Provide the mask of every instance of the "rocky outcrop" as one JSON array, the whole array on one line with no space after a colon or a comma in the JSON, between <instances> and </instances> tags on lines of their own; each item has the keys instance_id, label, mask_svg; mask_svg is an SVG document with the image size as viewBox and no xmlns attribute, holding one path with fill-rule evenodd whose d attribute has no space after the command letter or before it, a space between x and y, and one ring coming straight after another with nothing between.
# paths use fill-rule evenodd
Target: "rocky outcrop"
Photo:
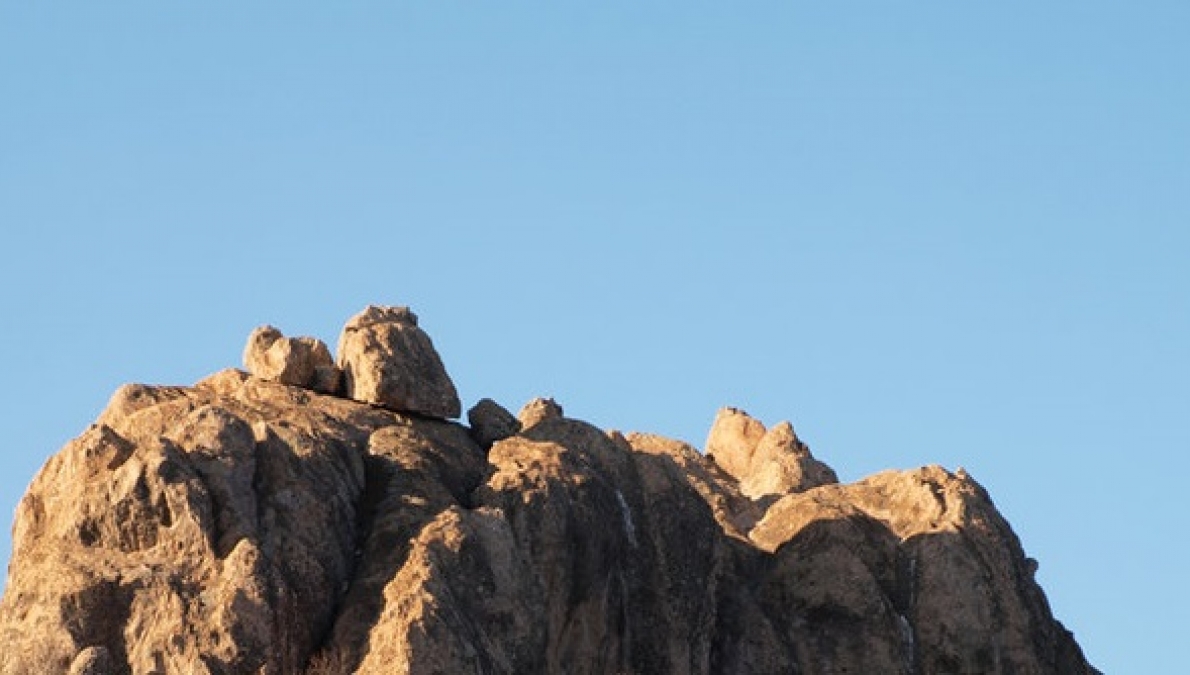
<instances>
[{"instance_id":1,"label":"rocky outcrop","mask_svg":"<svg viewBox=\"0 0 1190 675\"><path fill-rule=\"evenodd\" d=\"M544 421L558 419L564 416L563 408L553 398L535 398L524 405L518 413L517 418L522 429L528 429Z\"/></svg>"},{"instance_id":2,"label":"rocky outcrop","mask_svg":"<svg viewBox=\"0 0 1190 675\"><path fill-rule=\"evenodd\" d=\"M406 307L369 306L348 321L341 334L338 346L338 365L343 370L345 395L354 400L374 404L399 412L408 412L445 419L458 417L461 412L461 404L455 388L428 335L419 328L417 316Z\"/></svg>"},{"instance_id":3,"label":"rocky outcrop","mask_svg":"<svg viewBox=\"0 0 1190 675\"><path fill-rule=\"evenodd\" d=\"M767 430L762 423L740 410L733 408L724 408L719 411L710 431L706 444L707 454L725 471L739 482L742 493L751 498L771 498L790 492L795 492L838 482L836 474L830 467L814 458L807 446L798 439L790 422L782 422Z\"/></svg>"},{"instance_id":4,"label":"rocky outcrop","mask_svg":"<svg viewBox=\"0 0 1190 675\"><path fill-rule=\"evenodd\" d=\"M722 413L712 429L707 456L685 443L649 434L608 432L562 415L561 406L542 398L527 405L517 426L495 402L475 407L471 428L422 413L398 411L228 369L189 387L126 386L118 390L95 424L45 463L18 508L8 583L0 608L0 673L577 673L1093 673L1072 636L1054 619L1019 542L984 490L971 477L936 467L884 473L842 486L783 423L770 428L738 411Z\"/></svg>"},{"instance_id":5,"label":"rocky outcrop","mask_svg":"<svg viewBox=\"0 0 1190 675\"><path fill-rule=\"evenodd\" d=\"M250 373L258 377L331 395L337 394L340 386L341 372L335 364L325 343L313 337L286 338L277 328L265 325L251 332L243 356L244 366Z\"/></svg>"}]
</instances>

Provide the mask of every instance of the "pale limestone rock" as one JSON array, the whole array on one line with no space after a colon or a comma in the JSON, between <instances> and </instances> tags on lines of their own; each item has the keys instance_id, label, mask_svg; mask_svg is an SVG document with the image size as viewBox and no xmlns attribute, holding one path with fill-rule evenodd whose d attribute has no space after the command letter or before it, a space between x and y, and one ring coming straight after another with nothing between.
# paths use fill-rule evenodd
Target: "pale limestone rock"
<instances>
[{"instance_id":1,"label":"pale limestone rock","mask_svg":"<svg viewBox=\"0 0 1190 675\"><path fill-rule=\"evenodd\" d=\"M249 372L258 377L331 395L337 394L340 386L340 373L331 356L325 342L311 337L287 338L275 327L266 325L257 328L250 334L243 356L244 365Z\"/></svg>"},{"instance_id":2,"label":"pale limestone rock","mask_svg":"<svg viewBox=\"0 0 1190 675\"><path fill-rule=\"evenodd\" d=\"M517 417L522 429L528 429L544 421L564 418L563 407L551 398L544 398L538 397L525 404L518 413Z\"/></svg>"},{"instance_id":3,"label":"pale limestone rock","mask_svg":"<svg viewBox=\"0 0 1190 675\"><path fill-rule=\"evenodd\" d=\"M399 412L411 412L437 418L457 418L461 412L461 402L440 358L428 335L418 327L417 316L406 307L369 306L348 321L341 334L338 346L338 364L343 373L345 395L352 399L381 406Z\"/></svg>"},{"instance_id":4,"label":"pale limestone rock","mask_svg":"<svg viewBox=\"0 0 1190 675\"><path fill-rule=\"evenodd\" d=\"M507 410L491 399L483 398L467 411L467 416L472 436L481 447L488 448L496 442L514 435L521 429L521 425L517 418Z\"/></svg>"}]
</instances>

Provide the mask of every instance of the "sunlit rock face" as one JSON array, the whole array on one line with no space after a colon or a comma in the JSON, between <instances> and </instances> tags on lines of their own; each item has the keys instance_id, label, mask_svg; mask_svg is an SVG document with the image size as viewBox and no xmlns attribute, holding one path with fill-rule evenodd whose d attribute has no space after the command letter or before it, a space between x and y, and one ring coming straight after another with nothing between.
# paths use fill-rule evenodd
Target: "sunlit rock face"
<instances>
[{"instance_id":1,"label":"sunlit rock face","mask_svg":"<svg viewBox=\"0 0 1190 675\"><path fill-rule=\"evenodd\" d=\"M1071 635L1054 619L1018 539L973 478L937 467L885 472L844 486L785 423L768 428L742 411L724 408L712 424L705 451L652 434L605 431L570 417L550 398L530 401L516 418L496 401L482 400L459 425L460 401L434 348L407 308L368 308L345 327L336 366L312 338L284 338L277 329L258 329L244 356L251 373L226 369L190 387L124 386L94 424L45 463L18 508L7 588L0 606L0 673L266 673L1094 673Z\"/></svg>"},{"instance_id":2,"label":"sunlit rock face","mask_svg":"<svg viewBox=\"0 0 1190 675\"><path fill-rule=\"evenodd\" d=\"M343 373L345 395L354 400L378 405L399 412L407 412L442 418L457 418L461 413L461 404L455 387L429 337L418 325L417 316L406 307L369 306L348 321L341 334L338 346L338 364Z\"/></svg>"}]
</instances>

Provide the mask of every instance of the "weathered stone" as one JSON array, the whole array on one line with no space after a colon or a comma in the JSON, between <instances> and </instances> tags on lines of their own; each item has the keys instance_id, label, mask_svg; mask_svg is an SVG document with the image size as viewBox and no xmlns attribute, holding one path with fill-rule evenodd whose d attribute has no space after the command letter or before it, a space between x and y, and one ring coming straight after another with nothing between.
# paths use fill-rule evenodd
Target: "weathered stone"
<instances>
[{"instance_id":1,"label":"weathered stone","mask_svg":"<svg viewBox=\"0 0 1190 675\"><path fill-rule=\"evenodd\" d=\"M278 329L267 325L256 328L250 335L243 356L245 368L257 377L332 395L337 394L340 386L340 371L333 361L325 342L311 337L287 338Z\"/></svg>"},{"instance_id":2,"label":"weathered stone","mask_svg":"<svg viewBox=\"0 0 1190 675\"><path fill-rule=\"evenodd\" d=\"M562 415L560 405L540 398L521 412L526 427L484 449L472 437L489 417L512 429L507 412L476 411L472 427L392 411L226 370L189 387L122 386L94 425L46 462L18 507L7 586L0 607L0 674L251 673L565 673L579 675L626 673L1016 673L1095 674L1071 635L1053 617L1017 537L973 478L937 467L885 472L845 486L811 456L786 422L769 429L738 411L722 412L708 441L714 459L686 444L650 434L607 432Z\"/></svg>"},{"instance_id":3,"label":"weathered stone","mask_svg":"<svg viewBox=\"0 0 1190 675\"><path fill-rule=\"evenodd\" d=\"M742 493L753 498L782 495L791 492L798 492L823 485L837 483L839 479L830 467L814 458L805 444L799 440L789 422L781 422L768 430L757 445L753 453L748 473L740 485Z\"/></svg>"},{"instance_id":4,"label":"weathered stone","mask_svg":"<svg viewBox=\"0 0 1190 675\"><path fill-rule=\"evenodd\" d=\"M838 482L837 476L831 468L813 457L808 447L798 439L790 422L782 422L767 431L762 423L740 410L733 408L723 408L718 413L709 433L706 446L707 454L729 475L739 481L740 490L747 498L772 500L776 496Z\"/></svg>"},{"instance_id":5,"label":"weathered stone","mask_svg":"<svg viewBox=\"0 0 1190 675\"><path fill-rule=\"evenodd\" d=\"M472 436L480 446L486 449L496 442L515 435L520 429L521 425L517 418L507 410L491 399L483 398L467 411L468 422Z\"/></svg>"},{"instance_id":6,"label":"weathered stone","mask_svg":"<svg viewBox=\"0 0 1190 675\"><path fill-rule=\"evenodd\" d=\"M84 649L76 656L71 665L68 675L112 675L115 671L115 665L107 648L103 646L92 646Z\"/></svg>"},{"instance_id":7,"label":"weathered stone","mask_svg":"<svg viewBox=\"0 0 1190 675\"><path fill-rule=\"evenodd\" d=\"M564 414L562 406L550 398L542 398L538 397L525 404L518 413L517 418L522 429L527 429L547 420L563 418Z\"/></svg>"},{"instance_id":8,"label":"weathered stone","mask_svg":"<svg viewBox=\"0 0 1190 675\"><path fill-rule=\"evenodd\" d=\"M381 406L399 412L410 412L438 418L457 418L461 412L461 402L440 358L428 335L418 327L417 316L406 307L369 306L348 321L341 334L338 346L338 365L342 369L345 395L352 399Z\"/></svg>"},{"instance_id":9,"label":"weathered stone","mask_svg":"<svg viewBox=\"0 0 1190 675\"><path fill-rule=\"evenodd\" d=\"M398 424L433 425L363 405L229 372L195 388L127 386L117 392L99 422L45 463L19 506L14 531L13 565L0 611L0 673L24 673L31 654L76 654L87 647L104 646L117 662L113 673L299 672L333 621L354 569L359 507L366 481L363 454L371 430ZM31 672L66 672L69 660L60 667Z\"/></svg>"},{"instance_id":10,"label":"weathered stone","mask_svg":"<svg viewBox=\"0 0 1190 675\"><path fill-rule=\"evenodd\" d=\"M723 470L738 480L743 480L750 471L753 453L766 431L764 425L741 410L725 406L719 410L713 423L706 442L705 451Z\"/></svg>"}]
</instances>

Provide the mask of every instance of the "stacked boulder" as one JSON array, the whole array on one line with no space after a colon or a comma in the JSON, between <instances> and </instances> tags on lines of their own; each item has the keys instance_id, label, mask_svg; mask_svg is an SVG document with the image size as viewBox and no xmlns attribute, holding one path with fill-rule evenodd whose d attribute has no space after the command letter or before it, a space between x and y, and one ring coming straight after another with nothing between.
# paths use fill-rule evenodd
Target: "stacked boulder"
<instances>
[{"instance_id":1,"label":"stacked boulder","mask_svg":"<svg viewBox=\"0 0 1190 675\"><path fill-rule=\"evenodd\" d=\"M458 419L462 410L459 396L431 339L418 325L418 318L408 307L370 305L347 321L340 335L335 360L324 342L311 337L286 337L277 329L266 324L251 333L243 355L245 367L256 377L377 406L392 411L440 419ZM724 472L736 480L743 496L766 503L779 496L839 482L832 468L815 459L787 421L768 428L741 410L724 407L717 415L706 443L706 452ZM564 418L562 407L551 398L538 398L527 403L516 416L490 399L482 399L467 412L469 432L474 441L486 451L496 443L549 420Z\"/></svg>"},{"instance_id":2,"label":"stacked boulder","mask_svg":"<svg viewBox=\"0 0 1190 675\"><path fill-rule=\"evenodd\" d=\"M337 360L332 362L326 343L311 337L286 338L275 328L265 325L252 332L244 353L244 363L248 371L258 377L374 405L395 411L445 419L458 418L461 413L461 404L455 387L429 337L418 325L418 318L408 307L369 306L347 322L339 338Z\"/></svg>"}]
</instances>

